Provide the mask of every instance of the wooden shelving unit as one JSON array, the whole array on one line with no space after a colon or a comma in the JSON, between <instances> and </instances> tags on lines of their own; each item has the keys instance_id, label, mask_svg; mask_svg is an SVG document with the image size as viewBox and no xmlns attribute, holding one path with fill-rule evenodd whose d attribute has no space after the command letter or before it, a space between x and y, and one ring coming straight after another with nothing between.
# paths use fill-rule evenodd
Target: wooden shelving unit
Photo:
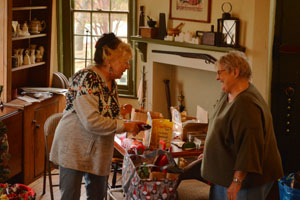
<instances>
[{"instance_id":1,"label":"wooden shelving unit","mask_svg":"<svg viewBox=\"0 0 300 200\"><path fill-rule=\"evenodd\" d=\"M36 10L47 9L47 6L30 6L26 7L16 7L12 8L12 11L29 10Z\"/></svg>"},{"instance_id":2,"label":"wooden shelving unit","mask_svg":"<svg viewBox=\"0 0 300 200\"><path fill-rule=\"evenodd\" d=\"M29 39L42 37L46 37L48 35L44 33L45 34L33 34L29 36L19 37L14 37L13 36L12 41L20 40Z\"/></svg>"},{"instance_id":3,"label":"wooden shelving unit","mask_svg":"<svg viewBox=\"0 0 300 200\"><path fill-rule=\"evenodd\" d=\"M7 24L7 69L5 70L6 74L6 83L4 87L6 91L5 102L12 101L16 90L21 87L50 87L50 60L51 38L52 0L6 0L8 6L7 13L8 17ZM17 67L12 68L12 61L15 50L24 49L23 54L23 61L26 49L31 49L35 45L35 50L38 50L42 46L44 49L44 54L41 62L27 65L23 64ZM12 21L17 21L21 29L24 23L27 24L30 35L20 37L13 37L12 26ZM45 29L38 34L30 33L30 24L32 20L44 21L46 25Z\"/></svg>"},{"instance_id":4,"label":"wooden shelving unit","mask_svg":"<svg viewBox=\"0 0 300 200\"><path fill-rule=\"evenodd\" d=\"M24 65L14 68L12 68L12 72L21 70L29 68L36 67L41 65L45 65L47 63L45 62L41 62L37 63L28 65Z\"/></svg>"},{"instance_id":5,"label":"wooden shelving unit","mask_svg":"<svg viewBox=\"0 0 300 200\"><path fill-rule=\"evenodd\" d=\"M52 0L0 0L0 2L6 2L1 4L7 6L3 9L0 8L1 14L6 12L6 25L4 29L5 41L7 49L4 49L5 55L0 58L4 57L5 65L0 65L0 84L3 84L5 89L4 96L0 97L4 100L5 106L13 106L22 110L22 114L14 123L14 119L10 120L14 124L19 123L15 128L20 128L16 132L23 137L15 137L14 146L18 146L22 157L13 165L16 169L14 174L21 174L22 178L21 183L29 184L42 175L44 167L44 152L45 145L43 129L44 123L50 115L62 111L65 105L65 97L62 95L56 95L41 102L29 104L16 98L18 90L22 87L50 87L50 61L51 39ZM16 21L22 26L26 22L30 31L30 22L34 20L44 21L47 27L38 34L33 34L23 37L13 37L12 28L12 21ZM13 65L13 58L18 60L21 55L12 56L20 49L24 49L22 57L24 61L25 49L32 49L38 50L44 49L44 53L41 63L36 60L34 64L23 65L17 64L14 59L14 68ZM15 64L20 66L15 67Z\"/></svg>"}]
</instances>

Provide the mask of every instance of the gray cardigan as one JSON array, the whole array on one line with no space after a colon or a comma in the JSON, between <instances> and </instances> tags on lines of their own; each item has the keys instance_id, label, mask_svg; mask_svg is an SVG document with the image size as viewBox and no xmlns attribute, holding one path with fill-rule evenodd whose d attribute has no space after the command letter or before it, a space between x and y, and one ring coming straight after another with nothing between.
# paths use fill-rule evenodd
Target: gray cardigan
<instances>
[{"instance_id":1,"label":"gray cardigan","mask_svg":"<svg viewBox=\"0 0 300 200\"><path fill-rule=\"evenodd\" d=\"M73 110L65 111L61 120L57 126L50 154L50 160L55 163L63 167L90 173L101 176L106 176L110 173L111 161L113 155L114 143L114 135L123 131L124 124L122 120L105 117L99 112L99 96L91 94L78 96L73 100Z\"/></svg>"}]
</instances>

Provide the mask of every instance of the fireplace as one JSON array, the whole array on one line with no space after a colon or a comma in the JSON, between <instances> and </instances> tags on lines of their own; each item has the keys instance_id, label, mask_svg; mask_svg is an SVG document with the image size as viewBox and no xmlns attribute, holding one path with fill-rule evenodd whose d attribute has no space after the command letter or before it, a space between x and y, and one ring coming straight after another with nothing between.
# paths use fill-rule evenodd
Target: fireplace
<instances>
[{"instance_id":1,"label":"fireplace","mask_svg":"<svg viewBox=\"0 0 300 200\"><path fill-rule=\"evenodd\" d=\"M215 65L203 59L195 58L190 58L194 56L187 56L173 55L179 52L195 54L207 55L217 59L226 53L229 49L224 50L225 48L203 46L204 45L197 45L185 44L178 46L173 42L150 40L142 41L138 40L138 45L143 54L143 61L140 65L145 66L146 94L146 109L155 111L162 112L164 116L168 116L168 110L164 79L170 80L169 86L170 88L170 93L171 105L175 106L179 105L178 97L182 91L185 97L184 102L185 109L191 117L196 115L196 106L199 105L210 112L217 100L221 92L220 85L216 79Z\"/></svg>"}]
</instances>

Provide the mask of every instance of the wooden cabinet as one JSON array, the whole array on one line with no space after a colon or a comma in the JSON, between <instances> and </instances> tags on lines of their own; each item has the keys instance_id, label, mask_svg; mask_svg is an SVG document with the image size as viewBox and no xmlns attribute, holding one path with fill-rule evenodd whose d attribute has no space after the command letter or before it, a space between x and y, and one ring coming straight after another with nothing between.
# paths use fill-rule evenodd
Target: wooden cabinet
<instances>
[{"instance_id":1,"label":"wooden cabinet","mask_svg":"<svg viewBox=\"0 0 300 200\"><path fill-rule=\"evenodd\" d=\"M7 4L7 66L0 66L0 71L4 71L4 76L0 78L0 83L4 84L5 95L3 99L6 103L15 98L16 94L18 88L26 86L33 87L46 87L50 86L50 60L51 38L51 24L52 4L52 0L5 0ZM13 31L12 24L16 24L15 27L20 27L21 30L16 33ZM38 59L40 54L44 54L42 58ZM41 27L35 32L36 27ZM24 61L28 60L29 56L29 63ZM40 22L42 25L38 26Z\"/></svg>"},{"instance_id":2,"label":"wooden cabinet","mask_svg":"<svg viewBox=\"0 0 300 200\"><path fill-rule=\"evenodd\" d=\"M21 174L22 170L22 164L23 142L23 132L22 115L22 111L19 110L14 108L5 108L2 110L0 110L0 119L4 124L7 128L7 134L9 146L9 152L11 157L10 158L8 162L10 173L8 178L10 178L19 174Z\"/></svg>"},{"instance_id":3,"label":"wooden cabinet","mask_svg":"<svg viewBox=\"0 0 300 200\"><path fill-rule=\"evenodd\" d=\"M49 99L48 99L40 103L33 104L29 106L25 107L24 112L24 183L29 184L41 175L43 171L44 167L45 144L44 135L44 129L43 131L44 124L47 118L51 115L58 112L62 112L65 106L65 96L61 95L57 95Z\"/></svg>"},{"instance_id":4,"label":"wooden cabinet","mask_svg":"<svg viewBox=\"0 0 300 200\"><path fill-rule=\"evenodd\" d=\"M11 162L17 162L13 165L18 167L14 173L18 173L22 171L24 183L29 184L42 174L44 165L44 133L43 128L45 120L52 114L58 112L62 112L65 106L65 96L60 95L56 95L39 103L24 106L15 102L20 100L14 100L20 87L50 87L50 81L51 24L52 12L52 4L53 0L0 0L0 25L4 25L2 31L0 28L0 44L4 49L3 54L0 50L0 85L4 85L4 91L1 98L5 103L19 107L23 109L23 114L15 116L9 123L16 122L17 126L10 124L14 136L19 143L15 143L22 150L21 165L20 164L20 156L13 156ZM27 58L25 51L28 50L29 62L24 62ZM37 59L43 50L44 51L42 59ZM13 26L15 23L18 30L15 32ZM16 137L20 131L23 135ZM10 145L15 145L13 140ZM33 54L36 58L31 58Z\"/></svg>"}]
</instances>

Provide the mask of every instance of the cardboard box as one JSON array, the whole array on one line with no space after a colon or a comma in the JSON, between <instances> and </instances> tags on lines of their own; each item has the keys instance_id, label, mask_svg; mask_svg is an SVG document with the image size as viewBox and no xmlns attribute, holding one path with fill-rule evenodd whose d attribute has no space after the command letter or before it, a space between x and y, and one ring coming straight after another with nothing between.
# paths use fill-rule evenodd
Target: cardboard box
<instances>
[{"instance_id":1,"label":"cardboard box","mask_svg":"<svg viewBox=\"0 0 300 200\"><path fill-rule=\"evenodd\" d=\"M188 140L187 135L188 137L188 133L192 132L203 133L207 133L208 125L208 123L203 123L197 122L194 117L192 117L186 116L185 119L187 121L182 121L182 119L181 115L177 109L171 106L172 120L174 123L173 130L174 136L172 137L178 137L184 141L186 141Z\"/></svg>"},{"instance_id":2,"label":"cardboard box","mask_svg":"<svg viewBox=\"0 0 300 200\"><path fill-rule=\"evenodd\" d=\"M147 38L157 38L158 32L158 28L142 27L140 27L140 32L142 37Z\"/></svg>"},{"instance_id":3,"label":"cardboard box","mask_svg":"<svg viewBox=\"0 0 300 200\"><path fill-rule=\"evenodd\" d=\"M217 32L210 32L200 31L196 31L196 36L201 37L202 39L202 44L205 45L217 46L220 45L220 41L222 40L222 34Z\"/></svg>"}]
</instances>

